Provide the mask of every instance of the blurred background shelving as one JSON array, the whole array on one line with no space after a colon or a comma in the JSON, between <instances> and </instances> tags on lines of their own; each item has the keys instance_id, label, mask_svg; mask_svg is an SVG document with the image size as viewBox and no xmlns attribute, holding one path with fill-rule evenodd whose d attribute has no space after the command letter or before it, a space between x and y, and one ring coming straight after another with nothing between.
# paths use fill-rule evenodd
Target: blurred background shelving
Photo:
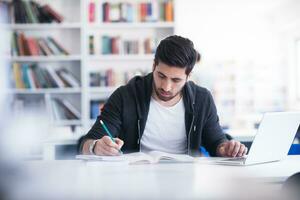
<instances>
[{"instance_id":1,"label":"blurred background shelving","mask_svg":"<svg viewBox=\"0 0 300 200\"><path fill-rule=\"evenodd\" d=\"M152 70L155 48L161 39L169 35L176 34L190 38L203 57L201 62L197 63L191 77L196 83L207 88L212 92L218 111L222 127L233 136L242 141L251 140L264 112L277 111L300 110L300 54L300 24L299 15L300 3L293 0L263 0L259 1L217 0L155 0L151 1L135 0L58 0L14 1L0 1L0 12L1 16L0 27L4 35L0 58L6 61L2 69L8 80L8 92L11 108L20 113L27 110L40 108L48 120L50 128L45 141L47 146L55 144L76 144L78 138L89 130L99 113L102 105L113 91L136 74L146 74ZM10 12L15 2L21 2L24 11L18 11L18 16ZM44 20L32 6L37 4L43 12L51 12ZM57 47L52 39L56 41L61 48ZM45 155L54 155L45 150ZM24 42L23 49L18 46Z\"/></svg>"}]
</instances>

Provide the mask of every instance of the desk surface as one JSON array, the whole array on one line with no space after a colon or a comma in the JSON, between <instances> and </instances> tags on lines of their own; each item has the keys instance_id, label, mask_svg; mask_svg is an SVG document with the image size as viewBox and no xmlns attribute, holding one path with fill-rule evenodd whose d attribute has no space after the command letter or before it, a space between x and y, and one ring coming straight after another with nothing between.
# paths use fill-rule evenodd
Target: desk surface
<instances>
[{"instance_id":1,"label":"desk surface","mask_svg":"<svg viewBox=\"0 0 300 200\"><path fill-rule=\"evenodd\" d=\"M235 195L238 196L256 194L266 195L272 197L280 192L280 184L269 184L272 182L284 181L288 176L300 171L300 156L288 156L285 160L278 162L243 167L206 164L201 162L180 164L178 163L169 163L141 165L128 165L123 163L97 162L87 162L75 160L57 161L33 161L25 163L23 168L27 178L17 181L17 185L14 185L13 196L16 199L29 199L32 197L43 199L42 197L47 197L47 199L198 199L217 198Z\"/></svg>"}]
</instances>

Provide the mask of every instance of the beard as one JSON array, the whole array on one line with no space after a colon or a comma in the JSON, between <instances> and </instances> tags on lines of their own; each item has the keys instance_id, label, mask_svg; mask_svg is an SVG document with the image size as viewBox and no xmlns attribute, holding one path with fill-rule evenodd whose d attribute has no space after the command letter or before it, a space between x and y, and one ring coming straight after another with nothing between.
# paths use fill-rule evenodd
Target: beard
<instances>
[{"instance_id":1,"label":"beard","mask_svg":"<svg viewBox=\"0 0 300 200\"><path fill-rule=\"evenodd\" d=\"M181 90L174 95L171 92L167 92L165 91L161 88L157 88L154 82L153 81L154 91L155 93L160 100L166 102L171 100L176 97L176 96L180 94Z\"/></svg>"}]
</instances>

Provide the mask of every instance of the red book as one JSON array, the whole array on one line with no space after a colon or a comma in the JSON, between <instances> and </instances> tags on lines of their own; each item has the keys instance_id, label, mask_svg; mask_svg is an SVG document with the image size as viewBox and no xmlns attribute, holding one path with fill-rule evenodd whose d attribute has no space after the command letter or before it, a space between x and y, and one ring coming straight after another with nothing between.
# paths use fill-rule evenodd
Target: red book
<instances>
[{"instance_id":1,"label":"red book","mask_svg":"<svg viewBox=\"0 0 300 200\"><path fill-rule=\"evenodd\" d=\"M118 45L119 37L113 37L111 41L111 44L112 54L119 54L119 46Z\"/></svg>"},{"instance_id":2,"label":"red book","mask_svg":"<svg viewBox=\"0 0 300 200\"><path fill-rule=\"evenodd\" d=\"M95 3L94 2L90 2L89 5L89 21L90 23L95 22Z\"/></svg>"},{"instance_id":3,"label":"red book","mask_svg":"<svg viewBox=\"0 0 300 200\"><path fill-rule=\"evenodd\" d=\"M105 7L105 16L106 22L110 22L109 16L110 14L110 5L108 2Z\"/></svg>"},{"instance_id":4,"label":"red book","mask_svg":"<svg viewBox=\"0 0 300 200\"><path fill-rule=\"evenodd\" d=\"M106 3L103 3L103 11L102 9L103 13L103 22L110 22L109 18L110 6L108 2L104 2Z\"/></svg>"},{"instance_id":5,"label":"red book","mask_svg":"<svg viewBox=\"0 0 300 200\"><path fill-rule=\"evenodd\" d=\"M63 16L58 13L47 4L43 6L43 10L49 14L53 19L59 23L61 23L63 20L64 19Z\"/></svg>"},{"instance_id":6,"label":"red book","mask_svg":"<svg viewBox=\"0 0 300 200\"><path fill-rule=\"evenodd\" d=\"M27 45L29 53L29 55L34 56L38 56L39 54L39 48L37 43L35 39L33 38L27 38L26 41L27 41Z\"/></svg>"},{"instance_id":7,"label":"red book","mask_svg":"<svg viewBox=\"0 0 300 200\"><path fill-rule=\"evenodd\" d=\"M147 11L147 4L145 3L141 3L140 6L140 16L141 22L145 22L146 21Z\"/></svg>"},{"instance_id":8,"label":"red book","mask_svg":"<svg viewBox=\"0 0 300 200\"><path fill-rule=\"evenodd\" d=\"M26 40L24 34L25 33L19 33L17 39L18 46L19 52L19 56L24 56L25 54L25 45L24 41Z\"/></svg>"}]
</instances>

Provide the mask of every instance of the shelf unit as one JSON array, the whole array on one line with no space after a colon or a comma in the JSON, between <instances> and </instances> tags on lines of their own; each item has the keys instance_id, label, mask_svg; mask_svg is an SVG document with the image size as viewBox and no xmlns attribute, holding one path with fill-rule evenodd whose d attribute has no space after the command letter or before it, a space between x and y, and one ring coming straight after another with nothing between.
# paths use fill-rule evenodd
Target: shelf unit
<instances>
[{"instance_id":1,"label":"shelf unit","mask_svg":"<svg viewBox=\"0 0 300 200\"><path fill-rule=\"evenodd\" d=\"M56 11L64 16L64 21L61 23L44 23L18 24L13 22L10 24L0 25L13 33L15 31L22 32L29 37L41 37L52 36L62 44L70 53L70 55L40 56L8 56L7 59L11 64L15 63L26 64L35 64L39 66L45 66L56 69L61 67L66 68L70 71L75 73L80 82L80 87L52 88L41 88L19 89L15 89L12 80L11 88L8 92L13 96L12 102L18 101L18 99L31 102L32 105L36 99L44 101L44 107L43 111L49 118L49 125L55 127L67 126L78 127L83 127L82 115L80 120L56 120L54 117L51 102L53 98L68 99L71 104L81 111L83 102L82 103L83 84L82 79L83 67L82 62L83 58L81 41L82 39L82 30L84 26L81 13L82 11L83 0L56 0L52 1L46 0L37 0L41 5L48 4ZM80 13L80 15L73 15L73 12ZM9 73L13 73L11 69Z\"/></svg>"},{"instance_id":2,"label":"shelf unit","mask_svg":"<svg viewBox=\"0 0 300 200\"><path fill-rule=\"evenodd\" d=\"M85 45L83 51L84 55L85 77L86 88L88 88L84 98L85 106L84 111L88 111L91 110L90 103L91 100L102 100L107 98L119 85L115 85L106 87L89 87L90 78L89 75L92 72L98 72L102 70L111 69L119 72L139 69L138 70L150 71L152 67L154 56L154 54L146 54L142 53L134 54L119 54L115 55L113 54L105 55L101 54L101 50L95 51L95 55L90 55L88 46L89 36L93 35L96 41L101 44L100 38L104 35L130 38L138 38L141 40L146 37L149 36L156 39L156 46L160 40L169 35L174 34L174 21L170 22L163 22L159 21L155 22L142 22L138 21L128 22L117 22L109 23L105 22L98 16L103 16L101 5L106 2L111 3L134 3L146 2L144 1L133 0L125 1L111 0L107 1L101 0L93 1L95 0L88 0L90 1L85 1L83 18L85 22L83 41ZM95 16L96 18L94 22L89 22L89 6L91 2L95 4ZM95 120L90 118L90 112L85 112L84 120L87 120L83 123L86 125L85 130L89 129ZM164 1L155 1L159 3ZM149 2L156 2L154 1L146 1Z\"/></svg>"},{"instance_id":3,"label":"shelf unit","mask_svg":"<svg viewBox=\"0 0 300 200\"><path fill-rule=\"evenodd\" d=\"M117 72L136 71L136 70L151 71L154 57L154 53L148 54L140 53L136 54L103 55L100 53L93 55L89 55L89 36L94 34L100 41L100 36L104 34L109 35L117 35L133 38L138 37L143 39L148 36L155 39L156 46L160 40L169 35L174 34L175 22L124 22L104 23L100 18L94 23L90 23L88 19L89 15L89 11L88 7L90 2L96 2L97 10L99 11L103 2L122 3L122 2L139 3L146 1L132 0L127 1L119 0L110 0L106 1L98 0L38 0L37 2L43 4L47 3L57 11L63 15L65 19L63 23L39 24L12 24L0 25L1 28L5 28L11 32L16 31L20 31L31 36L42 36L47 35L54 36L72 53L67 56L7 56L6 58L11 64L15 62L19 63L36 64L43 66L52 66L55 68L62 66L66 66L69 70L74 71L79 77L81 83L81 87L71 88L54 88L32 89L16 89L12 87L9 92L14 97L13 100L20 98L28 100L42 99L45 103L45 112L48 115L53 115L51 103L51 99L56 98L69 99L81 112L81 119L77 120L61 120L57 121L52 118L49 124L54 127L67 126L78 127L72 137L73 138L61 136L59 139L62 144L70 139L78 138L89 130L94 120L90 118L91 109L90 104L91 100L95 100L99 99L104 100L120 85L115 85L96 87L90 87L90 73L111 69ZM157 2L163 2L163 0L157 0ZM96 17L102 16L98 13ZM146 2L156 2L150 0Z\"/></svg>"}]
</instances>

